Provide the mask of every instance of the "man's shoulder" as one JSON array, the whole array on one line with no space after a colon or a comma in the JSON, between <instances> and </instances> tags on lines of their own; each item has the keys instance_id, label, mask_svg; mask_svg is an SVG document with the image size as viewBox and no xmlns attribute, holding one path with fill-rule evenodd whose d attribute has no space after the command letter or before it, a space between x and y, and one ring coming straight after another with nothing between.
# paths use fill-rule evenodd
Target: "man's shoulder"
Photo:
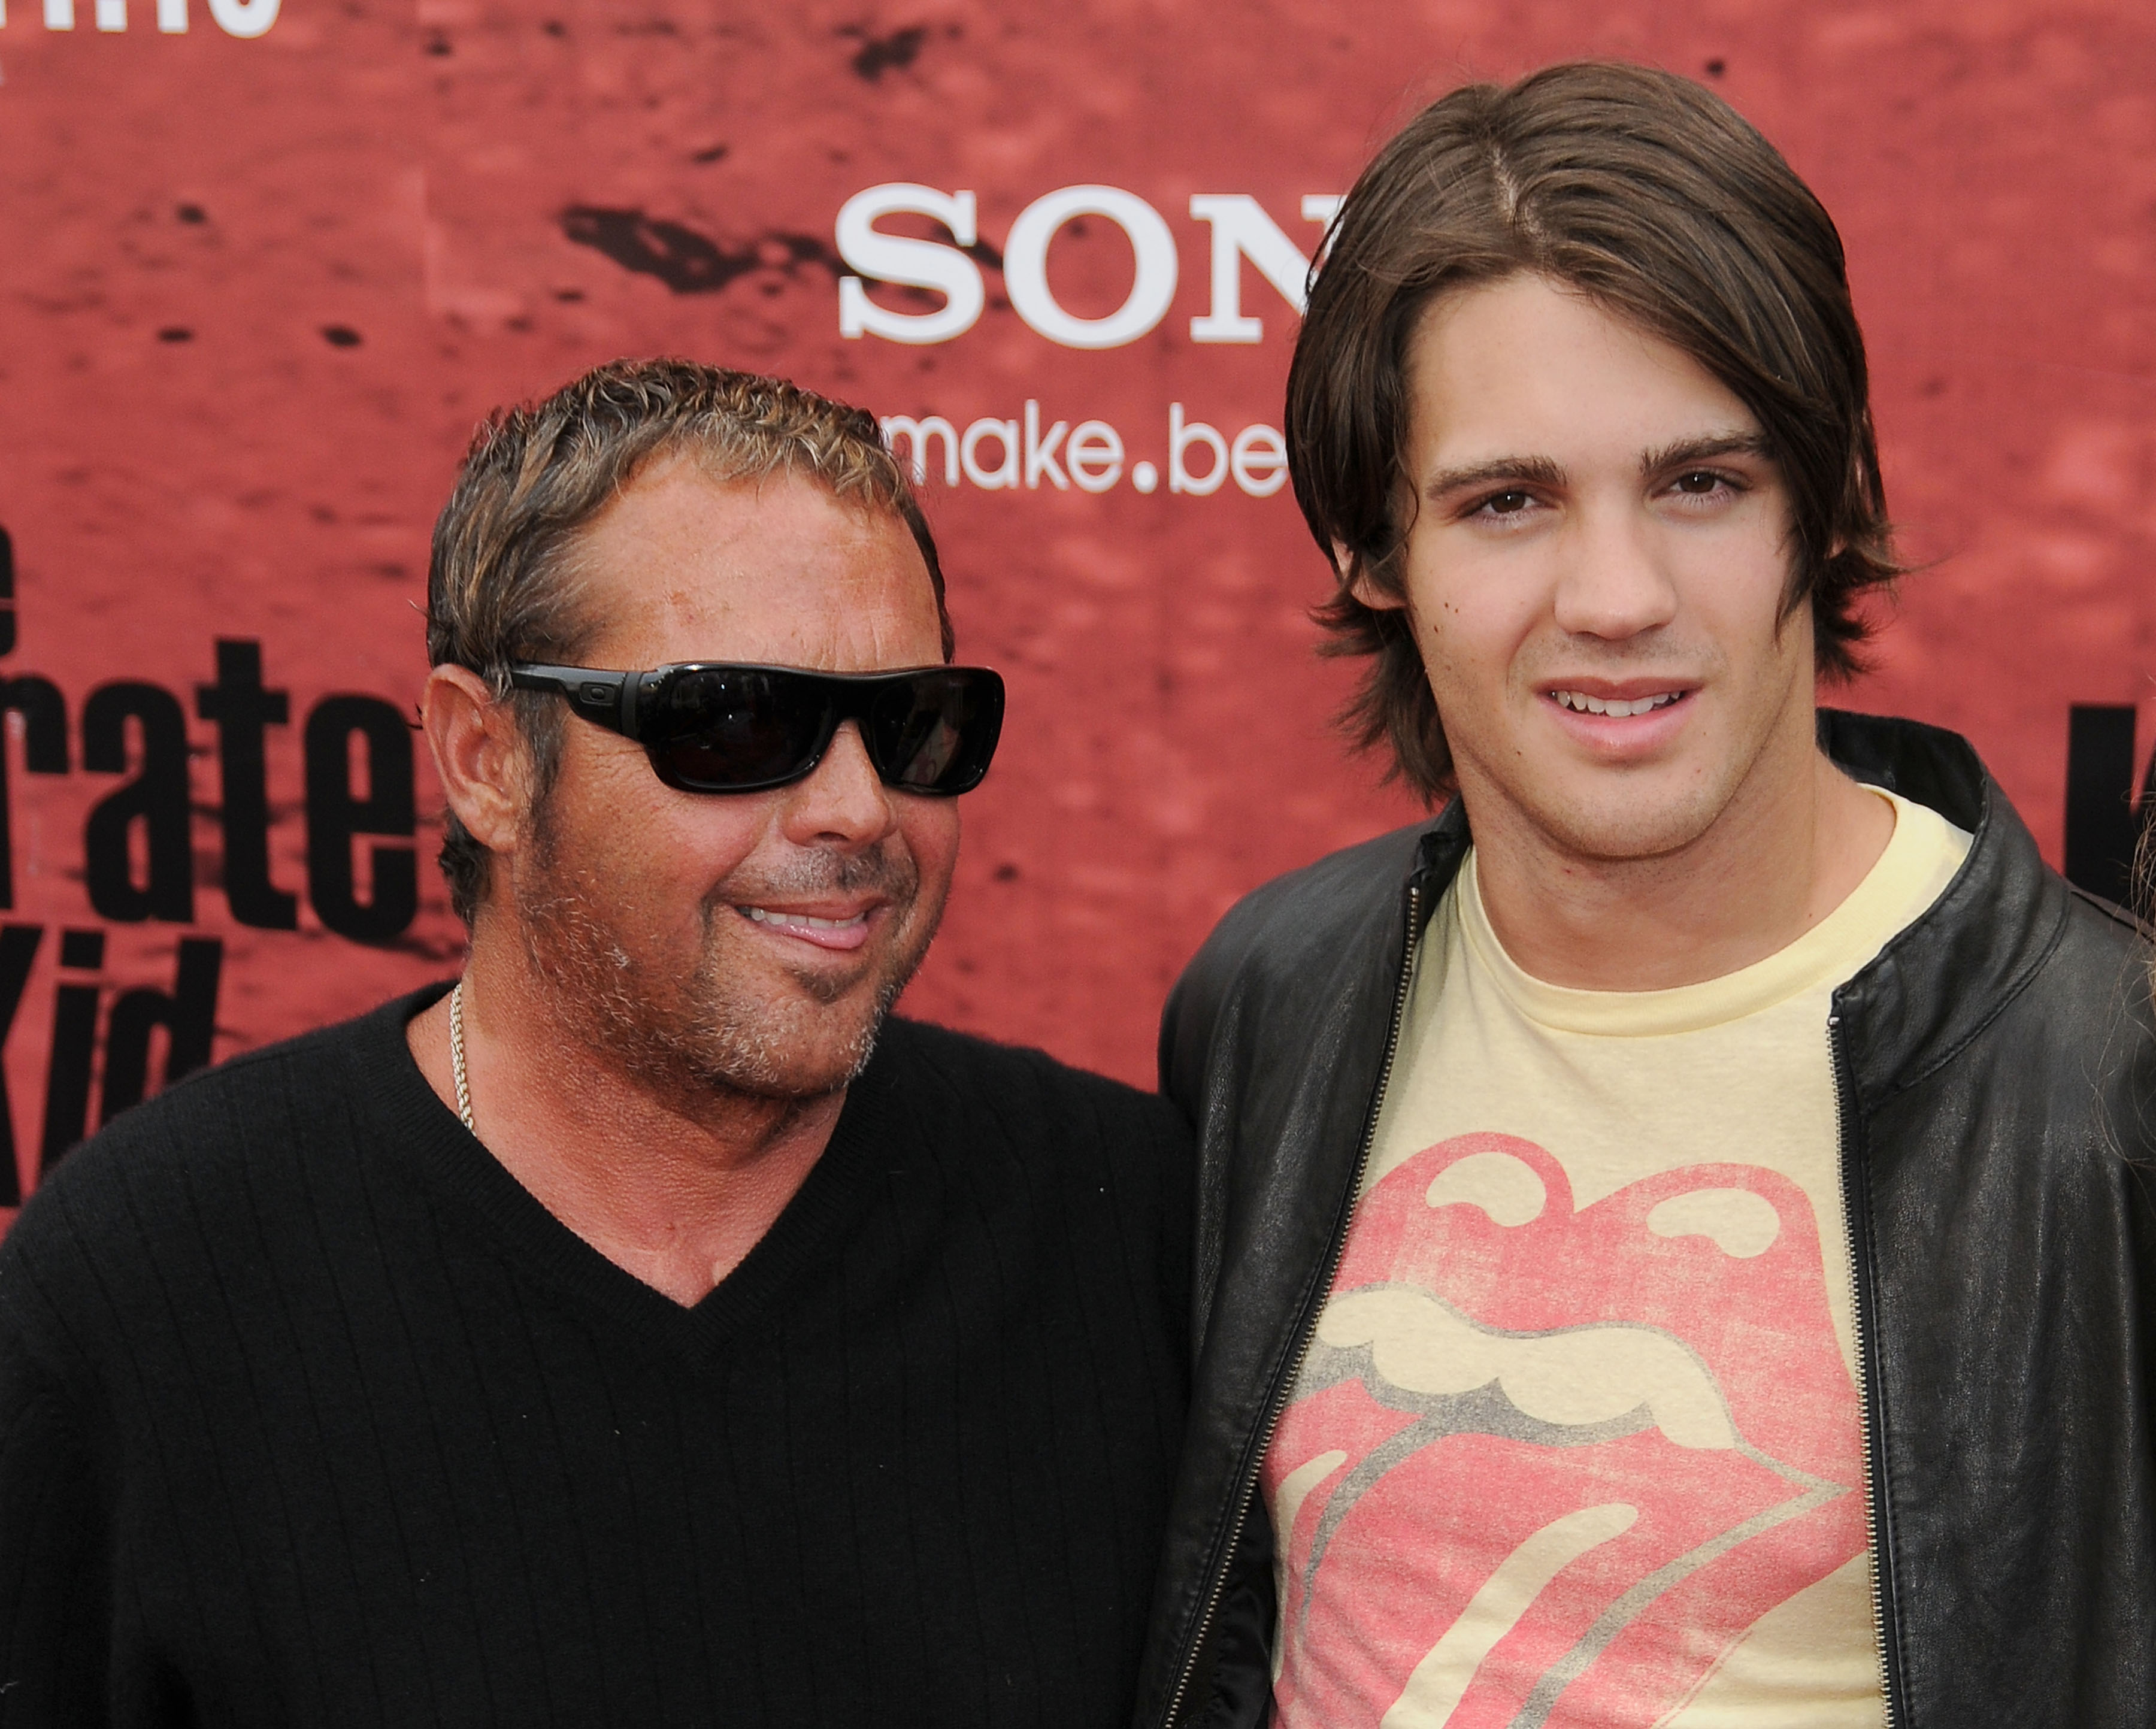
<instances>
[{"instance_id":1,"label":"man's shoulder","mask_svg":"<svg viewBox=\"0 0 2156 1729\"><path fill-rule=\"evenodd\" d=\"M2076 948L2086 945L2095 954L2137 956L2146 961L2156 942L2156 930L2133 912L2081 887L2068 882L2068 936Z\"/></svg>"},{"instance_id":2,"label":"man's shoulder","mask_svg":"<svg viewBox=\"0 0 2156 1729\"><path fill-rule=\"evenodd\" d=\"M2066 911L2057 942L2032 978L2024 1008L2064 1037L2101 1031L2107 1039L2156 1044L2156 1018L2151 1014L2152 967L2156 959L2150 927L2128 911L2069 883L2066 886Z\"/></svg>"},{"instance_id":3,"label":"man's shoulder","mask_svg":"<svg viewBox=\"0 0 2156 1729\"><path fill-rule=\"evenodd\" d=\"M1195 1163L1191 1130L1180 1108L1168 1098L1062 1062L1047 1054L921 1022L894 1019L885 1026L861 1125L918 1150L939 1176L936 1185L908 1190L916 1204L929 1194L965 1198L957 1212L1014 1249L1086 1270L1086 1283L1105 1290L1132 1278L1156 1281L1168 1300L1158 1316L1177 1330L1187 1301Z\"/></svg>"},{"instance_id":4,"label":"man's shoulder","mask_svg":"<svg viewBox=\"0 0 2156 1729\"><path fill-rule=\"evenodd\" d=\"M1180 1125L1175 1106L1157 1095L1098 1073L1069 1065L1038 1049L1002 1043L927 1022L893 1018L882 1034L882 1054L917 1095L958 1108L987 1108L998 1115L1035 1111L1064 1122L1092 1117L1111 1121L1143 1121Z\"/></svg>"},{"instance_id":5,"label":"man's shoulder","mask_svg":"<svg viewBox=\"0 0 2156 1729\"><path fill-rule=\"evenodd\" d=\"M184 1239L191 1245L253 1213L263 1184L323 1147L341 1159L363 1091L398 1043L412 998L400 998L355 1019L248 1052L185 1079L116 1117L74 1152L39 1184L0 1246L0 1281L74 1280L95 1285L127 1278L130 1267L154 1278Z\"/></svg>"},{"instance_id":6,"label":"man's shoulder","mask_svg":"<svg viewBox=\"0 0 2156 1729\"><path fill-rule=\"evenodd\" d=\"M1418 864L1421 846L1435 825L1427 821L1397 829L1326 856L1261 885L1242 898L1222 917L1188 967L1178 988L1179 994L1251 972L1285 980L1310 977L1314 971L1328 972L1346 948L1386 927L1399 916L1404 891Z\"/></svg>"},{"instance_id":7,"label":"man's shoulder","mask_svg":"<svg viewBox=\"0 0 2156 1729\"><path fill-rule=\"evenodd\" d=\"M2018 1044L2075 1046L2097 1034L2113 1045L2149 1037L2153 932L2134 913L2074 884L2040 858L2034 839L2001 798L1964 871L1974 880L1951 887L1928 916L1902 936L1951 970L1941 981L1975 998L1974 1013L2000 1018Z\"/></svg>"},{"instance_id":8,"label":"man's shoulder","mask_svg":"<svg viewBox=\"0 0 2156 1729\"><path fill-rule=\"evenodd\" d=\"M1930 1100L1966 1130L1987 1124L2013 1136L2020 1172L2107 1172L2121 1149L2141 1161L2156 1151L2156 1009L2153 1003L2150 931L2128 911L2073 885L2036 857L2033 841L2015 834L2010 877L1974 896L1950 889L1929 914L1901 935L1856 983L1865 1035L1857 1050L1858 1079L1874 1099L1902 1111Z\"/></svg>"},{"instance_id":9,"label":"man's shoulder","mask_svg":"<svg viewBox=\"0 0 2156 1729\"><path fill-rule=\"evenodd\" d=\"M403 1029L418 1000L439 993L433 988L391 1000L362 1015L248 1051L187 1077L112 1120L69 1157L54 1180L77 1183L105 1179L116 1164L149 1157L210 1158L240 1142L262 1143L261 1128L295 1128L318 1131L331 1126L321 1106L352 1099L381 1079L380 1071L403 1051Z\"/></svg>"}]
</instances>

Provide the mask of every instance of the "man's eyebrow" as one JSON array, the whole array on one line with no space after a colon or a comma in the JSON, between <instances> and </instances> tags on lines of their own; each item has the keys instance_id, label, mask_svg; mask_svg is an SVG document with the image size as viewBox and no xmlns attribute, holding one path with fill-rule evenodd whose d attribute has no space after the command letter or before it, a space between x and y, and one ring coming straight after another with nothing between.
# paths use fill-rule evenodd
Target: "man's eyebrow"
<instances>
[{"instance_id":1,"label":"man's eyebrow","mask_svg":"<svg viewBox=\"0 0 2156 1729\"><path fill-rule=\"evenodd\" d=\"M1771 460L1773 451L1764 434L1755 433L1734 433L1682 439L1664 447L1643 453L1640 462L1641 475L1649 476L1693 464L1737 454Z\"/></svg>"},{"instance_id":2,"label":"man's eyebrow","mask_svg":"<svg viewBox=\"0 0 2156 1729\"><path fill-rule=\"evenodd\" d=\"M1563 467L1548 457L1507 456L1472 464L1438 470L1424 482L1424 496L1435 499L1466 488L1502 483L1523 483L1557 489L1566 484Z\"/></svg>"}]
</instances>

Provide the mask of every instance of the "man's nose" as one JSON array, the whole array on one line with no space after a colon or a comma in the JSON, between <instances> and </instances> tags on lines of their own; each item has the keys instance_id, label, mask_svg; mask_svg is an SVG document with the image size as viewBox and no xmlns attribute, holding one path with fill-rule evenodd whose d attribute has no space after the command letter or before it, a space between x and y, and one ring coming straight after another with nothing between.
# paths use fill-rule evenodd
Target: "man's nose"
<instances>
[{"instance_id":1,"label":"man's nose","mask_svg":"<svg viewBox=\"0 0 2156 1729\"><path fill-rule=\"evenodd\" d=\"M1617 508L1582 510L1563 541L1555 600L1556 623L1568 633L1620 641L1671 622L1677 607L1677 592L1650 523L1639 511Z\"/></svg>"},{"instance_id":2,"label":"man's nose","mask_svg":"<svg viewBox=\"0 0 2156 1729\"><path fill-rule=\"evenodd\" d=\"M896 814L892 795L877 774L865 749L857 723L850 720L842 722L814 771L790 788L783 814L787 837L798 844L866 846L880 839L896 827Z\"/></svg>"}]
</instances>

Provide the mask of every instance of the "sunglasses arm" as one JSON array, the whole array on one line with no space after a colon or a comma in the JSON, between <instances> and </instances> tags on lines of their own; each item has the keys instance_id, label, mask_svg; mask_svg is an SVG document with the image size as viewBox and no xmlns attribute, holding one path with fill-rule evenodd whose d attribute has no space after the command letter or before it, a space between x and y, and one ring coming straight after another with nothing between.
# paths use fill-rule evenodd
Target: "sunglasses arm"
<instances>
[{"instance_id":1,"label":"sunglasses arm","mask_svg":"<svg viewBox=\"0 0 2156 1729\"><path fill-rule=\"evenodd\" d=\"M510 680L512 688L552 692L562 695L582 717L635 741L640 736L637 721L638 697L645 674L544 664L520 664L511 669Z\"/></svg>"}]
</instances>

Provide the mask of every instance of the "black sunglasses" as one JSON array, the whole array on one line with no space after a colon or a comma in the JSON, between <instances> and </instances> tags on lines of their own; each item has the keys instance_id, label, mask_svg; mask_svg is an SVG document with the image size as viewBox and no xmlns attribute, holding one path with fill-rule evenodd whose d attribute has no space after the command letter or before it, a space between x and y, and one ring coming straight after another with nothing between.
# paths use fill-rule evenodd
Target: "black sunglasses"
<instances>
[{"instance_id":1,"label":"black sunglasses","mask_svg":"<svg viewBox=\"0 0 2156 1729\"><path fill-rule=\"evenodd\" d=\"M817 767L844 721L856 721L869 759L885 783L906 792L949 796L972 791L985 776L1000 735L1005 690L999 674L984 668L943 665L891 672L841 674L731 663L686 663L637 672L521 663L509 668L512 687L562 694L579 716L642 744L658 777L669 787L693 793L747 793L783 786L806 777Z\"/></svg>"}]
</instances>

